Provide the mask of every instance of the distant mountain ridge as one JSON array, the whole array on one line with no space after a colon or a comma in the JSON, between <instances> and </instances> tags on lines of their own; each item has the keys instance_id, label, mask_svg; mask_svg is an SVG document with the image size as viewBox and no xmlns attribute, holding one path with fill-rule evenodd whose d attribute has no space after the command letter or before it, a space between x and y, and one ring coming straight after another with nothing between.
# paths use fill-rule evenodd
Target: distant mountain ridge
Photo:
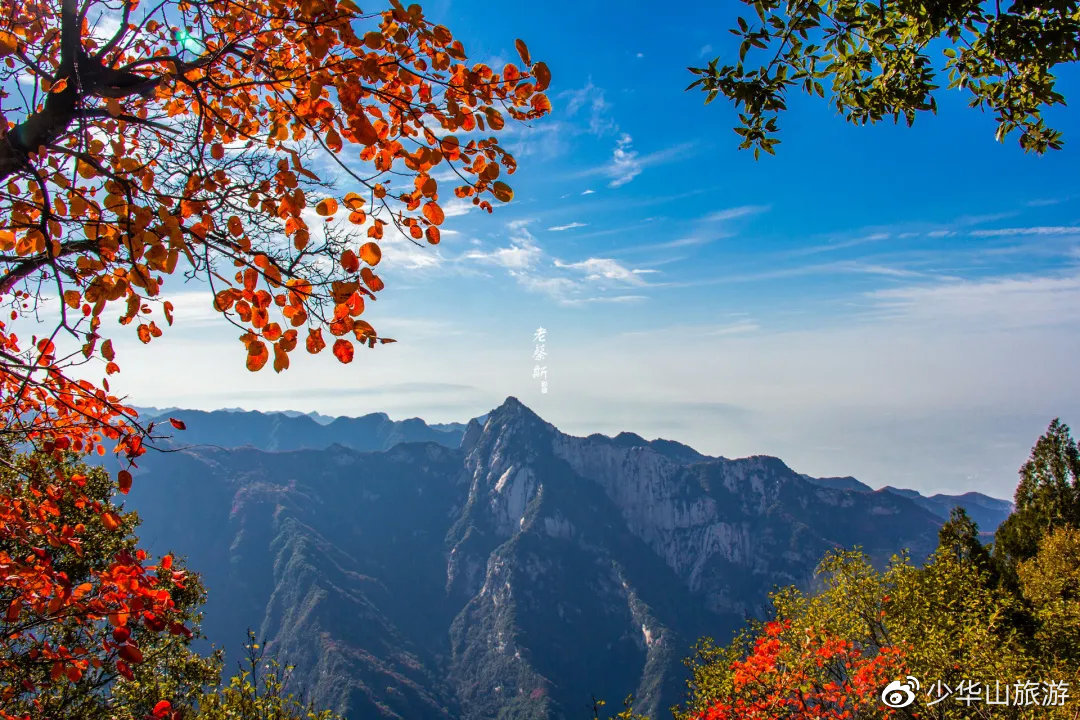
<instances>
[{"instance_id":1,"label":"distant mountain ridge","mask_svg":"<svg viewBox=\"0 0 1080 720\"><path fill-rule=\"evenodd\" d=\"M167 418L175 418L185 423L186 431L166 430L172 434L171 444L176 446L203 445L231 448L248 446L267 451L282 451L308 449L322 449L336 444L359 451L387 450L401 442L434 442L449 447L458 447L465 425L456 424L437 426L429 425L419 418L394 421L385 413L373 413L358 417L337 417L327 421L304 414L235 410L213 411L189 410L173 408L156 415L150 414L142 419L168 428Z\"/></svg>"},{"instance_id":2,"label":"distant mountain ridge","mask_svg":"<svg viewBox=\"0 0 1080 720\"><path fill-rule=\"evenodd\" d=\"M684 659L694 639L708 634L722 641L749 616L760 615L775 585L807 585L823 552L859 544L878 563L906 547L918 561L935 547L941 517L902 493L826 487L772 457L712 458L671 440L645 440L631 433L577 437L564 434L512 397L480 421L471 420L457 437L417 421L392 421L380 413L320 425L310 418L277 414L169 412L187 423L180 452L144 455L128 502L145 521L139 533L153 551L177 551L203 576L209 589L204 628L210 638L235 653L248 625L267 640L271 651L296 666L296 682L313 700L357 720L370 718L565 719L586 715L593 695L615 700L633 690L640 710L655 715L681 699L685 684Z\"/></svg>"},{"instance_id":3,"label":"distant mountain ridge","mask_svg":"<svg viewBox=\"0 0 1080 720\"><path fill-rule=\"evenodd\" d=\"M995 530L1013 510L1013 503L1006 500L996 498L974 491L958 495L938 494L927 497L914 490L885 486L876 491L864 483L850 476L844 477L816 478L807 475L803 475L807 480L823 487L858 492L889 492L912 500L943 520L948 520L952 508L959 506L964 508L968 514L977 524L984 535L992 534Z\"/></svg>"},{"instance_id":4,"label":"distant mountain ridge","mask_svg":"<svg viewBox=\"0 0 1080 720\"><path fill-rule=\"evenodd\" d=\"M227 448L247 446L269 451L321 449L337 444L359 451L387 450L402 442L433 442L452 448L458 447L467 427L466 423L430 424L419 418L394 421L385 413L372 413L358 417L342 416L332 417L315 412L281 411L262 412L231 408L212 411L171 408L142 408L143 420L161 424L171 417L185 421L188 430L174 433L173 443L177 445L210 445ZM1012 511L1013 503L977 492L970 492L959 495L937 494L927 497L914 490L886 486L879 489L911 499L941 519L948 519L951 508L958 505L964 507L984 533L991 533ZM609 440L622 447L646 446L677 462L690 463L715 459L674 440L658 439L648 441L633 432L622 432ZM822 487L859 492L876 492L870 486L850 476L817 478L802 473L804 479ZM474 419L480 424L487 418L486 414ZM607 437L598 434L590 437Z\"/></svg>"}]
</instances>

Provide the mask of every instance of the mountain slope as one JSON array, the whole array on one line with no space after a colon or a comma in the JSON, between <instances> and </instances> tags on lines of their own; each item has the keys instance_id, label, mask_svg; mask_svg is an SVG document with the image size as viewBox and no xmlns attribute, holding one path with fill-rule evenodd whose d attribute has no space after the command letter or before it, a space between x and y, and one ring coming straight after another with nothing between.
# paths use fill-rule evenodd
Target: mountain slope
<instances>
[{"instance_id":1,"label":"mountain slope","mask_svg":"<svg viewBox=\"0 0 1080 720\"><path fill-rule=\"evenodd\" d=\"M640 710L656 714L679 700L684 686L683 659L697 637L710 634L724 641L748 614L759 614L776 584L808 584L820 555L832 547L862 545L878 561L907 546L918 560L935 545L940 519L911 499L889 492L870 493L821 487L774 458L713 459L672 441L646 441L634 435L576 437L564 435L512 397L480 422L470 421L457 448L431 442L398 444L387 450L360 452L337 444L321 450L191 449L145 457L129 501L145 519L141 533L152 549L184 553L209 587L205 626L209 638L236 651L248 625L267 638L269 649L297 666L297 681L314 699L354 718L570 718L588 713L592 695L615 699L634 689ZM263 445L299 442L281 420L234 416L239 423L257 421L272 432ZM301 440L321 447L327 436L313 434ZM238 437L253 438L250 425Z\"/></svg>"}]
</instances>

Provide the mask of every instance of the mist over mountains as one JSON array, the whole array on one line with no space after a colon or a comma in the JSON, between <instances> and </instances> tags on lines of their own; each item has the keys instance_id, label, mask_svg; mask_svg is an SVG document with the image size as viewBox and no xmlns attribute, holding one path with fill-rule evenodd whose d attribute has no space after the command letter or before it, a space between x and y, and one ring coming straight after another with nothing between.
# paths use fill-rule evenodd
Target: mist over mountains
<instances>
[{"instance_id":1,"label":"mist over mountains","mask_svg":"<svg viewBox=\"0 0 1080 720\"><path fill-rule=\"evenodd\" d=\"M279 413L169 410L188 427L173 440L179 451L145 455L128 502L144 518L140 534L151 550L183 554L210 589L203 631L235 657L249 626L266 639L270 650L296 666L296 684L320 704L358 718L569 718L590 713L592 695L616 701L633 691L640 711L654 714L679 701L685 688L684 658L697 638L708 634L724 642L747 617L760 614L774 586L810 583L815 565L827 549L859 545L879 563L906 547L918 561L936 546L937 530L955 501L965 506L987 532L1007 515L1011 504L973 492L956 498L888 488L874 491L853 478L811 479L769 456L733 459L705 456L680 443L633 435L574 437L560 432L512 397L485 417L462 425L430 426L418 419L393 421L383 414L331 419Z\"/></svg>"}]
</instances>

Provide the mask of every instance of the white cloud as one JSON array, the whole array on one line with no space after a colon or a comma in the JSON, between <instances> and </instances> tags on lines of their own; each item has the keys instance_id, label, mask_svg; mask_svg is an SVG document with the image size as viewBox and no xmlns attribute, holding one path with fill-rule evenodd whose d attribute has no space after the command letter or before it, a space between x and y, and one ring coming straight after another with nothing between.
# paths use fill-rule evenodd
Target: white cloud
<instances>
[{"instance_id":1,"label":"white cloud","mask_svg":"<svg viewBox=\"0 0 1080 720\"><path fill-rule=\"evenodd\" d=\"M471 250L462 257L466 259L497 266L512 271L522 271L527 270L534 266L542 256L542 251L532 241L531 236L515 239L509 247L496 248L490 251Z\"/></svg>"},{"instance_id":2,"label":"white cloud","mask_svg":"<svg viewBox=\"0 0 1080 720\"><path fill-rule=\"evenodd\" d=\"M555 267L579 271L584 273L586 281L612 281L629 285L643 286L647 283L640 275L655 272L655 270L641 269L632 269L611 258L590 258L576 263L565 263L555 259Z\"/></svg>"},{"instance_id":3,"label":"white cloud","mask_svg":"<svg viewBox=\"0 0 1080 720\"><path fill-rule=\"evenodd\" d=\"M586 227L588 223L572 222L571 223L563 225L549 227L547 231L559 232L582 227Z\"/></svg>"},{"instance_id":4,"label":"white cloud","mask_svg":"<svg viewBox=\"0 0 1080 720\"><path fill-rule=\"evenodd\" d=\"M633 138L628 134L623 132L617 140L611 161L602 165L585 169L572 174L570 177L577 178L600 176L613 178L608 187L617 187L636 177L644 168L676 161L685 158L687 152L693 147L693 143L682 143L643 155L632 149ZM639 204L651 204L667 200L654 198ZM699 190L688 194L697 194Z\"/></svg>"},{"instance_id":5,"label":"white cloud","mask_svg":"<svg viewBox=\"0 0 1080 720\"><path fill-rule=\"evenodd\" d=\"M458 198L454 198L441 206L443 210L445 217L456 217L464 215L472 211L475 206L469 201Z\"/></svg>"},{"instance_id":6,"label":"white cloud","mask_svg":"<svg viewBox=\"0 0 1080 720\"><path fill-rule=\"evenodd\" d=\"M632 138L629 134L623 133L616 142L616 146L613 152L612 160L607 171L612 178L609 187L616 188L628 183L641 173L642 167L638 157L638 153L632 149Z\"/></svg>"},{"instance_id":7,"label":"white cloud","mask_svg":"<svg viewBox=\"0 0 1080 720\"><path fill-rule=\"evenodd\" d=\"M580 194L584 196L586 195L595 194L596 191L591 189L587 189Z\"/></svg>"},{"instance_id":8,"label":"white cloud","mask_svg":"<svg viewBox=\"0 0 1080 720\"><path fill-rule=\"evenodd\" d=\"M713 48L711 44L706 44L700 48L698 55L700 57L704 57L713 51Z\"/></svg>"}]
</instances>

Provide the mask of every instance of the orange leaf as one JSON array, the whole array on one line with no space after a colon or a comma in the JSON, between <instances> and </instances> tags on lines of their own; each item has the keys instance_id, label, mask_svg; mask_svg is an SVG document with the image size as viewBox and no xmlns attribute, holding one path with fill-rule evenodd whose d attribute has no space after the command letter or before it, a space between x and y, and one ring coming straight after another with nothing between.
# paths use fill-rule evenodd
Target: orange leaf
<instances>
[{"instance_id":1,"label":"orange leaf","mask_svg":"<svg viewBox=\"0 0 1080 720\"><path fill-rule=\"evenodd\" d=\"M68 84L67 78L62 78L51 86L49 90L52 93L61 93L67 88Z\"/></svg>"},{"instance_id":2,"label":"orange leaf","mask_svg":"<svg viewBox=\"0 0 1080 720\"><path fill-rule=\"evenodd\" d=\"M19 40L17 36L10 32L5 30L0 30L0 57L4 57L15 52L18 48L19 44Z\"/></svg>"},{"instance_id":3,"label":"orange leaf","mask_svg":"<svg viewBox=\"0 0 1080 720\"><path fill-rule=\"evenodd\" d=\"M288 368L290 363L288 355L280 343L274 343L274 358L273 367L274 371L279 373Z\"/></svg>"},{"instance_id":4,"label":"orange leaf","mask_svg":"<svg viewBox=\"0 0 1080 720\"><path fill-rule=\"evenodd\" d=\"M342 148L342 141L340 135L332 128L327 132L326 139L326 144L328 148L335 152L339 152Z\"/></svg>"},{"instance_id":5,"label":"orange leaf","mask_svg":"<svg viewBox=\"0 0 1080 720\"><path fill-rule=\"evenodd\" d=\"M376 275L372 272L370 268L365 267L360 270L361 277L371 290L375 292L381 291L384 287L383 281Z\"/></svg>"},{"instance_id":6,"label":"orange leaf","mask_svg":"<svg viewBox=\"0 0 1080 720\"><path fill-rule=\"evenodd\" d=\"M333 350L333 354L342 364L347 364L353 360L354 352L353 344L349 341L344 339L339 339L334 343Z\"/></svg>"},{"instance_id":7,"label":"orange leaf","mask_svg":"<svg viewBox=\"0 0 1080 720\"><path fill-rule=\"evenodd\" d=\"M363 244L360 248L360 258L366 263L371 266L377 265L381 259L381 250L378 244L371 242Z\"/></svg>"},{"instance_id":8,"label":"orange leaf","mask_svg":"<svg viewBox=\"0 0 1080 720\"><path fill-rule=\"evenodd\" d=\"M435 225L441 224L445 218L445 214L438 204L432 201L428 201L423 207L423 214L428 221Z\"/></svg>"},{"instance_id":9,"label":"orange leaf","mask_svg":"<svg viewBox=\"0 0 1080 720\"><path fill-rule=\"evenodd\" d=\"M356 114L350 116L350 130L358 143L367 146L373 145L379 141L379 133L371 122L363 108L358 108Z\"/></svg>"},{"instance_id":10,"label":"orange leaf","mask_svg":"<svg viewBox=\"0 0 1080 720\"><path fill-rule=\"evenodd\" d=\"M515 39L515 45L523 62L526 66L531 65L530 57L528 49L524 41L520 39Z\"/></svg>"},{"instance_id":11,"label":"orange leaf","mask_svg":"<svg viewBox=\"0 0 1080 720\"><path fill-rule=\"evenodd\" d=\"M265 344L261 341L256 340L249 344L246 365L249 371L255 372L261 369L266 363L269 357L269 354Z\"/></svg>"},{"instance_id":12,"label":"orange leaf","mask_svg":"<svg viewBox=\"0 0 1080 720\"><path fill-rule=\"evenodd\" d=\"M326 344L322 337L321 329L314 328L316 329L309 329L309 334L306 343L306 348L309 353L314 354L318 353L326 347Z\"/></svg>"},{"instance_id":13,"label":"orange leaf","mask_svg":"<svg viewBox=\"0 0 1080 720\"><path fill-rule=\"evenodd\" d=\"M383 46L384 38L381 32L375 31L370 31L364 35L364 44L369 48L373 50L379 49Z\"/></svg>"},{"instance_id":14,"label":"orange leaf","mask_svg":"<svg viewBox=\"0 0 1080 720\"><path fill-rule=\"evenodd\" d=\"M430 244L437 244L441 241L439 228L433 226L429 226L426 231L427 239Z\"/></svg>"},{"instance_id":15,"label":"orange leaf","mask_svg":"<svg viewBox=\"0 0 1080 720\"><path fill-rule=\"evenodd\" d=\"M118 515L110 511L107 511L101 515L102 522L106 529L112 531L120 527L121 521Z\"/></svg>"},{"instance_id":16,"label":"orange leaf","mask_svg":"<svg viewBox=\"0 0 1080 720\"><path fill-rule=\"evenodd\" d=\"M235 236L239 236L243 234L243 225L241 219L234 215L228 218L227 226L230 233Z\"/></svg>"},{"instance_id":17,"label":"orange leaf","mask_svg":"<svg viewBox=\"0 0 1080 720\"><path fill-rule=\"evenodd\" d=\"M324 216L329 216L335 214L339 206L335 198L326 198L318 203L315 209L317 214Z\"/></svg>"},{"instance_id":18,"label":"orange leaf","mask_svg":"<svg viewBox=\"0 0 1080 720\"><path fill-rule=\"evenodd\" d=\"M510 202L513 197L513 191L507 184L497 180L493 185L491 191L496 198L502 202Z\"/></svg>"},{"instance_id":19,"label":"orange leaf","mask_svg":"<svg viewBox=\"0 0 1080 720\"><path fill-rule=\"evenodd\" d=\"M536 91L541 92L545 90L550 86L551 74L545 63L541 62L537 62L533 67L533 74L536 80Z\"/></svg>"},{"instance_id":20,"label":"orange leaf","mask_svg":"<svg viewBox=\"0 0 1080 720\"><path fill-rule=\"evenodd\" d=\"M351 250L347 249L341 254L341 263L342 267L346 272L355 273L359 268L359 261L355 253Z\"/></svg>"},{"instance_id":21,"label":"orange leaf","mask_svg":"<svg viewBox=\"0 0 1080 720\"><path fill-rule=\"evenodd\" d=\"M533 109L536 113L543 114L550 113L552 109L551 103L547 96L541 93L533 96L531 103Z\"/></svg>"}]
</instances>

